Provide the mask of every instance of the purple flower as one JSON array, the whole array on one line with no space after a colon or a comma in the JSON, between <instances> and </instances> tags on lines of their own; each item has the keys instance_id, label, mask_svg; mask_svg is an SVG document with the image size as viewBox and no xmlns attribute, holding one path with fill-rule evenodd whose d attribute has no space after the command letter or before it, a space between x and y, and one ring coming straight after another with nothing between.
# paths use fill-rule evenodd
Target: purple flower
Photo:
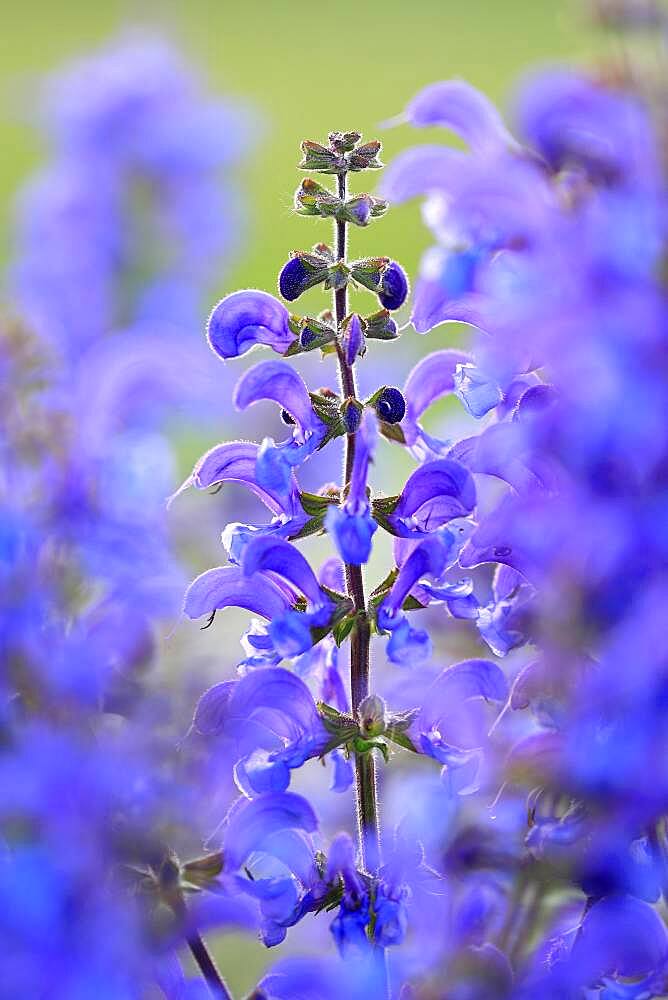
<instances>
[{"instance_id":1,"label":"purple flower","mask_svg":"<svg viewBox=\"0 0 668 1000\"><path fill-rule=\"evenodd\" d=\"M464 81L455 79L429 85L419 92L408 105L402 118L418 127L439 126L450 129L467 142L476 154L494 153L497 148L513 148L517 145L504 124L500 114L493 104L477 90Z\"/></svg>"},{"instance_id":2,"label":"purple flower","mask_svg":"<svg viewBox=\"0 0 668 1000\"><path fill-rule=\"evenodd\" d=\"M449 565L449 558L454 540L450 535L447 542L439 535L434 535L419 543L402 564L389 592L378 607L377 620L379 629L390 633L387 651L388 659L399 665L412 665L428 658L431 652L431 642L426 631L413 629L402 610L405 600L422 577L430 577L438 582Z\"/></svg>"},{"instance_id":3,"label":"purple flower","mask_svg":"<svg viewBox=\"0 0 668 1000\"><path fill-rule=\"evenodd\" d=\"M261 400L271 400L279 404L294 420L295 426L292 438L278 445L270 438L265 439L259 449L256 465L256 480L262 487L284 495L289 492L293 468L298 467L317 450L326 434L327 427L316 414L305 384L297 372L286 363L279 361L266 361L254 366L245 373L237 383L233 396L233 401L238 410L242 410Z\"/></svg>"},{"instance_id":4,"label":"purple flower","mask_svg":"<svg viewBox=\"0 0 668 1000\"><path fill-rule=\"evenodd\" d=\"M360 879L355 865L354 848L350 837L346 834L338 834L333 840L330 846L327 870L327 876L330 880L339 874L343 881L344 889L342 901L337 915L330 925L330 929L341 955L345 957L351 950L368 950L370 945L366 932L370 919L370 903L368 894Z\"/></svg>"},{"instance_id":5,"label":"purple flower","mask_svg":"<svg viewBox=\"0 0 668 1000\"><path fill-rule=\"evenodd\" d=\"M461 463L450 459L439 459L424 464L409 477L397 502L387 517L385 523L388 530L399 537L418 538L438 528L454 518L464 517L472 513L476 502L475 486L471 475Z\"/></svg>"},{"instance_id":6,"label":"purple flower","mask_svg":"<svg viewBox=\"0 0 668 1000\"><path fill-rule=\"evenodd\" d=\"M444 765L443 775L451 794L470 794L478 789L478 773L482 756L483 731L476 710L478 698L498 703L504 702L508 695L508 685L500 668L489 660L467 660L445 669L426 692L423 707L410 728L414 741L421 751Z\"/></svg>"},{"instance_id":7,"label":"purple flower","mask_svg":"<svg viewBox=\"0 0 668 1000\"><path fill-rule=\"evenodd\" d=\"M250 797L270 791L285 791L290 783L290 772L312 757L321 755L330 737L321 721L311 694L301 680L287 670L269 667L248 674L240 680L216 685L204 693L197 706L193 721L194 730L210 739L214 737L234 743L235 776L237 783Z\"/></svg>"},{"instance_id":8,"label":"purple flower","mask_svg":"<svg viewBox=\"0 0 668 1000\"><path fill-rule=\"evenodd\" d=\"M423 414L432 404L445 395L454 391L454 378L457 367L470 361L470 355L454 350L443 350L429 354L414 366L406 380L403 391L403 395L406 401L406 413L402 423L404 439L412 454L420 461L437 456L447 448L447 444L427 434L419 421Z\"/></svg>"},{"instance_id":9,"label":"purple flower","mask_svg":"<svg viewBox=\"0 0 668 1000\"><path fill-rule=\"evenodd\" d=\"M270 616L271 621L269 632L276 650L283 656L293 656L304 652L313 645L312 628L328 627L334 611L334 603L322 589L313 571L304 556L289 542L279 539L267 537L257 537L248 543L243 553L242 570L245 577L254 577L253 586L267 578L263 574L272 574L268 579L278 576L293 592L300 592L307 598L307 610L303 612L284 609L284 613Z\"/></svg>"},{"instance_id":10,"label":"purple flower","mask_svg":"<svg viewBox=\"0 0 668 1000\"><path fill-rule=\"evenodd\" d=\"M297 337L290 328L288 311L275 297L266 292L255 290L233 292L220 301L213 309L207 325L207 337L212 350L224 359L241 356L257 344L269 346L279 354L285 354Z\"/></svg>"}]
</instances>

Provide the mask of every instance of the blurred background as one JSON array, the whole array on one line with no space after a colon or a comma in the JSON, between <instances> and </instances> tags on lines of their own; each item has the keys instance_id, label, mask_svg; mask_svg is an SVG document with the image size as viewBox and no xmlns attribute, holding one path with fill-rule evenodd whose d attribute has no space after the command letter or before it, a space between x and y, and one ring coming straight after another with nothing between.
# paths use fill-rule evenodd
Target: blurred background
<instances>
[{"instance_id":1,"label":"blurred background","mask_svg":"<svg viewBox=\"0 0 668 1000\"><path fill-rule=\"evenodd\" d=\"M415 138L406 127L380 133L378 124L396 114L423 85L445 77L462 76L505 105L520 72L545 61L578 60L590 54L594 42L581 5L573 0L415 0L409 4L401 0L339 0L330 6L293 0L247 0L242 4L225 0L190 0L186 3L123 3L86 4L69 0L56 6L45 2L9 5L4 12L0 56L0 89L3 109L0 130L0 196L2 216L0 253L6 257L9 245L12 196L27 173L40 162L41 148L31 120L35 79L99 45L127 27L158 30L175 42L200 70L209 89L251 106L258 118L257 152L243 168L243 188L251 208L251 227L242 256L226 274L225 287L215 287L217 297L232 288L250 285L271 289L275 285L277 270L289 251L310 241L309 226L291 214L291 199L298 180L295 167L302 138L324 138L329 130L352 128L383 139L385 161ZM400 257L411 274L429 235L417 224L415 204L390 212L382 227L356 235L364 253L372 254L382 241L382 253ZM427 130L423 141L435 141Z\"/></svg>"},{"instance_id":2,"label":"blurred background","mask_svg":"<svg viewBox=\"0 0 668 1000\"><path fill-rule=\"evenodd\" d=\"M4 11L0 52L0 261L11 260L15 194L47 156L36 122L43 77L90 53L125 31L139 29L168 38L201 75L204 92L221 97L246 115L249 152L230 168L243 231L234 235L232 256L219 271L201 305L201 325L188 332L195 343L202 342L206 316L215 301L236 288L251 286L275 291L277 273L290 252L329 238L327 224L298 218L291 211L293 193L302 175L296 170L302 138L323 140L331 129L354 129L383 141L385 163L409 143L442 141L442 133L380 128L382 122L397 114L420 88L439 79L462 76L508 110L519 76L540 63L584 60L601 43L587 24L581 4L548 0L365 0L339 0L334 4L262 0L191 0L182 4L109 2L95 5L66 0L60 4L12 4ZM202 691L202 675L212 681L235 671L241 622L231 614L203 635L193 623L172 622L164 631L167 669L180 670L185 661L193 677L193 691ZM255 519L238 505L239 491L231 500L207 506L205 496L183 497L173 515L174 534L193 573L222 561L216 535L229 520ZM400 260L411 277L430 238L415 202L393 209L379 225L352 233L352 256L382 254ZM222 438L280 436L280 423L267 426L267 407L242 424L231 415L218 418L218 427L174 420L167 429L178 459L174 488L201 453ZM381 345L360 372L362 382L402 384L409 368L426 350L466 341L466 331L453 325L431 334L428 342L408 333L398 345ZM217 952L234 993L250 990L262 970L276 957L246 937L226 935ZM220 387L220 413L224 413L234 377L250 363L248 358L227 371L203 349L204 380ZM302 483L307 489L340 475L330 451L305 467ZM409 464L387 447L375 475L389 493ZM334 371L318 375L319 360L310 356L299 363L317 385L335 383ZM317 289L299 301L300 312L317 312L328 304ZM456 629L448 639L448 655L458 652ZM442 422L448 404L443 404L429 419ZM358 306L363 312L375 307L371 300ZM372 577L385 567L371 563ZM326 554L325 542L311 544ZM192 709L192 697L186 696L186 712Z\"/></svg>"}]
</instances>

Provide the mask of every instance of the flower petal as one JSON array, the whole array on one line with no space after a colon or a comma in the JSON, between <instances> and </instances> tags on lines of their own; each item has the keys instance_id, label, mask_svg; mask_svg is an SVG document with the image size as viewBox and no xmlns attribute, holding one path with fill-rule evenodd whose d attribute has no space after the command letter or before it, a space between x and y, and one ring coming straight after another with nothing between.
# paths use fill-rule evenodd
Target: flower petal
<instances>
[{"instance_id":1,"label":"flower petal","mask_svg":"<svg viewBox=\"0 0 668 1000\"><path fill-rule=\"evenodd\" d=\"M463 80L453 79L432 84L421 90L409 104L405 114L409 122L417 127L438 126L449 128L469 145L475 153L492 152L500 147L517 148L517 144L506 127L498 110L482 93Z\"/></svg>"},{"instance_id":2,"label":"flower petal","mask_svg":"<svg viewBox=\"0 0 668 1000\"><path fill-rule=\"evenodd\" d=\"M271 537L259 537L250 541L246 547L242 560L242 569L246 587L252 589L258 580L254 579L250 588L247 577L257 574L271 572L281 577L303 594L311 604L317 607L328 603L328 599L322 590L315 574L307 560L295 546L284 540Z\"/></svg>"},{"instance_id":3,"label":"flower petal","mask_svg":"<svg viewBox=\"0 0 668 1000\"><path fill-rule=\"evenodd\" d=\"M274 514L291 514L294 510L298 492L294 476L290 496L290 502L286 502L284 496L262 486L256 482L255 471L259 447L255 442L234 441L216 445L201 457L195 466L192 474L178 492L190 484L200 490L225 482L234 482L241 483L253 492L268 508Z\"/></svg>"},{"instance_id":4,"label":"flower petal","mask_svg":"<svg viewBox=\"0 0 668 1000\"><path fill-rule=\"evenodd\" d=\"M406 151L396 157L386 170L385 175L380 185L380 192L384 198L396 203L421 195L436 191L448 191L456 180L460 178L471 158L463 152L438 145L424 145Z\"/></svg>"},{"instance_id":5,"label":"flower petal","mask_svg":"<svg viewBox=\"0 0 668 1000\"><path fill-rule=\"evenodd\" d=\"M427 538L415 547L402 565L390 591L378 609L378 620L381 628L392 628L392 619L397 613L415 584L424 576L430 576L435 579L439 578L447 568L449 549L437 535Z\"/></svg>"},{"instance_id":6,"label":"flower petal","mask_svg":"<svg viewBox=\"0 0 668 1000\"><path fill-rule=\"evenodd\" d=\"M431 462L426 462L409 477L395 509L387 520L397 533L409 536L414 533L430 531L454 518L468 515L473 511L476 501L475 485L469 471L459 462L449 459L438 459Z\"/></svg>"},{"instance_id":7,"label":"flower petal","mask_svg":"<svg viewBox=\"0 0 668 1000\"><path fill-rule=\"evenodd\" d=\"M184 613L192 620L219 609L230 606L243 608L270 620L284 613L292 606L285 593L270 579L259 577L250 588L247 578L238 567L228 566L210 569L201 574L191 583L186 592L184 604Z\"/></svg>"},{"instance_id":8,"label":"flower petal","mask_svg":"<svg viewBox=\"0 0 668 1000\"><path fill-rule=\"evenodd\" d=\"M323 425L314 412L308 390L302 378L292 366L282 361L266 361L258 364L246 371L236 384L233 395L233 403L240 411L261 400L272 400L277 403L295 419L303 431L320 429Z\"/></svg>"},{"instance_id":9,"label":"flower petal","mask_svg":"<svg viewBox=\"0 0 668 1000\"><path fill-rule=\"evenodd\" d=\"M289 314L284 305L273 296L263 291L250 289L234 292L223 299L214 308L207 324L207 339L213 351L224 359L241 356L256 344L263 344L282 354L286 352L296 337L289 329Z\"/></svg>"},{"instance_id":10,"label":"flower petal","mask_svg":"<svg viewBox=\"0 0 668 1000\"><path fill-rule=\"evenodd\" d=\"M404 387L404 396L406 400L407 409L402 428L409 445L408 434L415 435L415 426L420 417L429 406L446 394L454 391L454 374L458 365L468 363L472 356L460 351L447 349L434 352L422 359L410 372Z\"/></svg>"},{"instance_id":11,"label":"flower petal","mask_svg":"<svg viewBox=\"0 0 668 1000\"><path fill-rule=\"evenodd\" d=\"M300 829L310 833L314 832L318 825L316 816L310 804L301 796L288 792L278 792L259 796L238 808L233 814L225 833L224 842L224 862L226 870L233 871L238 870L250 854L261 849L268 838L279 831L289 829Z\"/></svg>"}]
</instances>

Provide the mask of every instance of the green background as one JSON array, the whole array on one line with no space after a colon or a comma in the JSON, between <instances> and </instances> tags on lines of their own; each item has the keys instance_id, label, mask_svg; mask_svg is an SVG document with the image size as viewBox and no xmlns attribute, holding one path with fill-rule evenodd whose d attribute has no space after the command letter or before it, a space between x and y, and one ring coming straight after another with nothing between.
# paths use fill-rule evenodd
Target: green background
<instances>
[{"instance_id":1,"label":"green background","mask_svg":"<svg viewBox=\"0 0 668 1000\"><path fill-rule=\"evenodd\" d=\"M506 108L519 76L536 65L557 61L580 62L597 44L579 4L562 0L339 0L335 3L255 0L189 0L180 4L87 3L64 0L60 3L13 3L5 6L0 44L0 258L7 258L11 244L12 195L43 156L40 137L31 124L36 82L41 75L100 44L123 27L159 28L173 38L200 68L208 89L248 102L257 115L259 128L254 157L237 174L251 207L252 229L244 235L245 251L211 292L217 298L238 286L274 287L277 271L291 249L302 248L328 236L324 230L291 214L292 195L300 176L295 168L302 138L322 139L333 129L356 129L383 140L385 162L408 144L441 138L438 133L416 132L405 126L381 133L378 123L398 113L421 87L436 80L457 76L467 78ZM393 209L381 224L353 234L353 256L380 253L399 258L412 276L429 238L414 203ZM217 954L236 996L253 988L259 974L283 949L268 953L250 939L235 935L222 938Z\"/></svg>"},{"instance_id":2,"label":"green background","mask_svg":"<svg viewBox=\"0 0 668 1000\"><path fill-rule=\"evenodd\" d=\"M293 250L326 237L312 225L291 215L292 196L299 177L295 169L301 138L323 139L329 130L353 128L383 140L386 163L398 149L414 141L433 141L436 133L416 133L406 126L381 132L378 124L398 112L425 83L461 75L505 105L519 73L545 61L581 59L592 46L580 6L570 0L342 0L332 3L285 0L185 0L180 4L135 4L109 0L95 4L65 0L58 4L40 2L6 4L0 42L0 203L2 207L0 254L6 257L11 237L11 198L25 176L41 158L40 138L31 126L35 78L129 26L159 27L175 39L202 70L206 83L215 91L242 98L256 109L260 124L256 154L241 176L252 205L253 226L245 241L246 252L215 292L219 296L231 288L250 285L272 289L280 262ZM411 273L429 237L417 223L415 205L398 207L378 226L356 236L361 254L381 253L399 257Z\"/></svg>"}]
</instances>

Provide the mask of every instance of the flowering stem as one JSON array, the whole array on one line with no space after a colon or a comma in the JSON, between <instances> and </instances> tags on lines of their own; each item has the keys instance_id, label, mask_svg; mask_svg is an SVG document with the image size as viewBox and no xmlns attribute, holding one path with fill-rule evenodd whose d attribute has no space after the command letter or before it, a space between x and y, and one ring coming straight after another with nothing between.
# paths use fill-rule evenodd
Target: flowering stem
<instances>
[{"instance_id":1,"label":"flowering stem","mask_svg":"<svg viewBox=\"0 0 668 1000\"><path fill-rule=\"evenodd\" d=\"M207 947L198 931L194 928L186 933L186 941L212 995L217 1000L233 1000L233 996L216 966L214 961ZM169 894L169 902L175 914L186 926L188 917L186 904L183 894L178 888Z\"/></svg>"},{"instance_id":2,"label":"flowering stem","mask_svg":"<svg viewBox=\"0 0 668 1000\"><path fill-rule=\"evenodd\" d=\"M212 957L199 933L195 931L188 936L188 944L195 960L207 984L212 995L219 1000L233 1000L233 997L216 966Z\"/></svg>"},{"instance_id":3,"label":"flowering stem","mask_svg":"<svg viewBox=\"0 0 668 1000\"><path fill-rule=\"evenodd\" d=\"M348 596L352 599L357 616L356 625L351 634L350 670L353 714L356 714L360 704L369 694L370 662L369 656L370 628L366 613L366 606L362 568L357 565L345 564L345 571ZM380 864L380 838L377 803L375 763L370 753L355 755L358 824L362 865L367 872L374 872ZM342 398L356 397L356 386L353 366L348 363L340 346L337 349ZM334 291L334 300L337 330L341 330L343 321L347 313L347 285ZM346 435L344 487L350 482L354 461L356 437L354 433ZM335 224L337 260L346 262L346 223L338 220ZM338 175L338 197L344 201L346 195L346 176L344 172Z\"/></svg>"}]
</instances>

